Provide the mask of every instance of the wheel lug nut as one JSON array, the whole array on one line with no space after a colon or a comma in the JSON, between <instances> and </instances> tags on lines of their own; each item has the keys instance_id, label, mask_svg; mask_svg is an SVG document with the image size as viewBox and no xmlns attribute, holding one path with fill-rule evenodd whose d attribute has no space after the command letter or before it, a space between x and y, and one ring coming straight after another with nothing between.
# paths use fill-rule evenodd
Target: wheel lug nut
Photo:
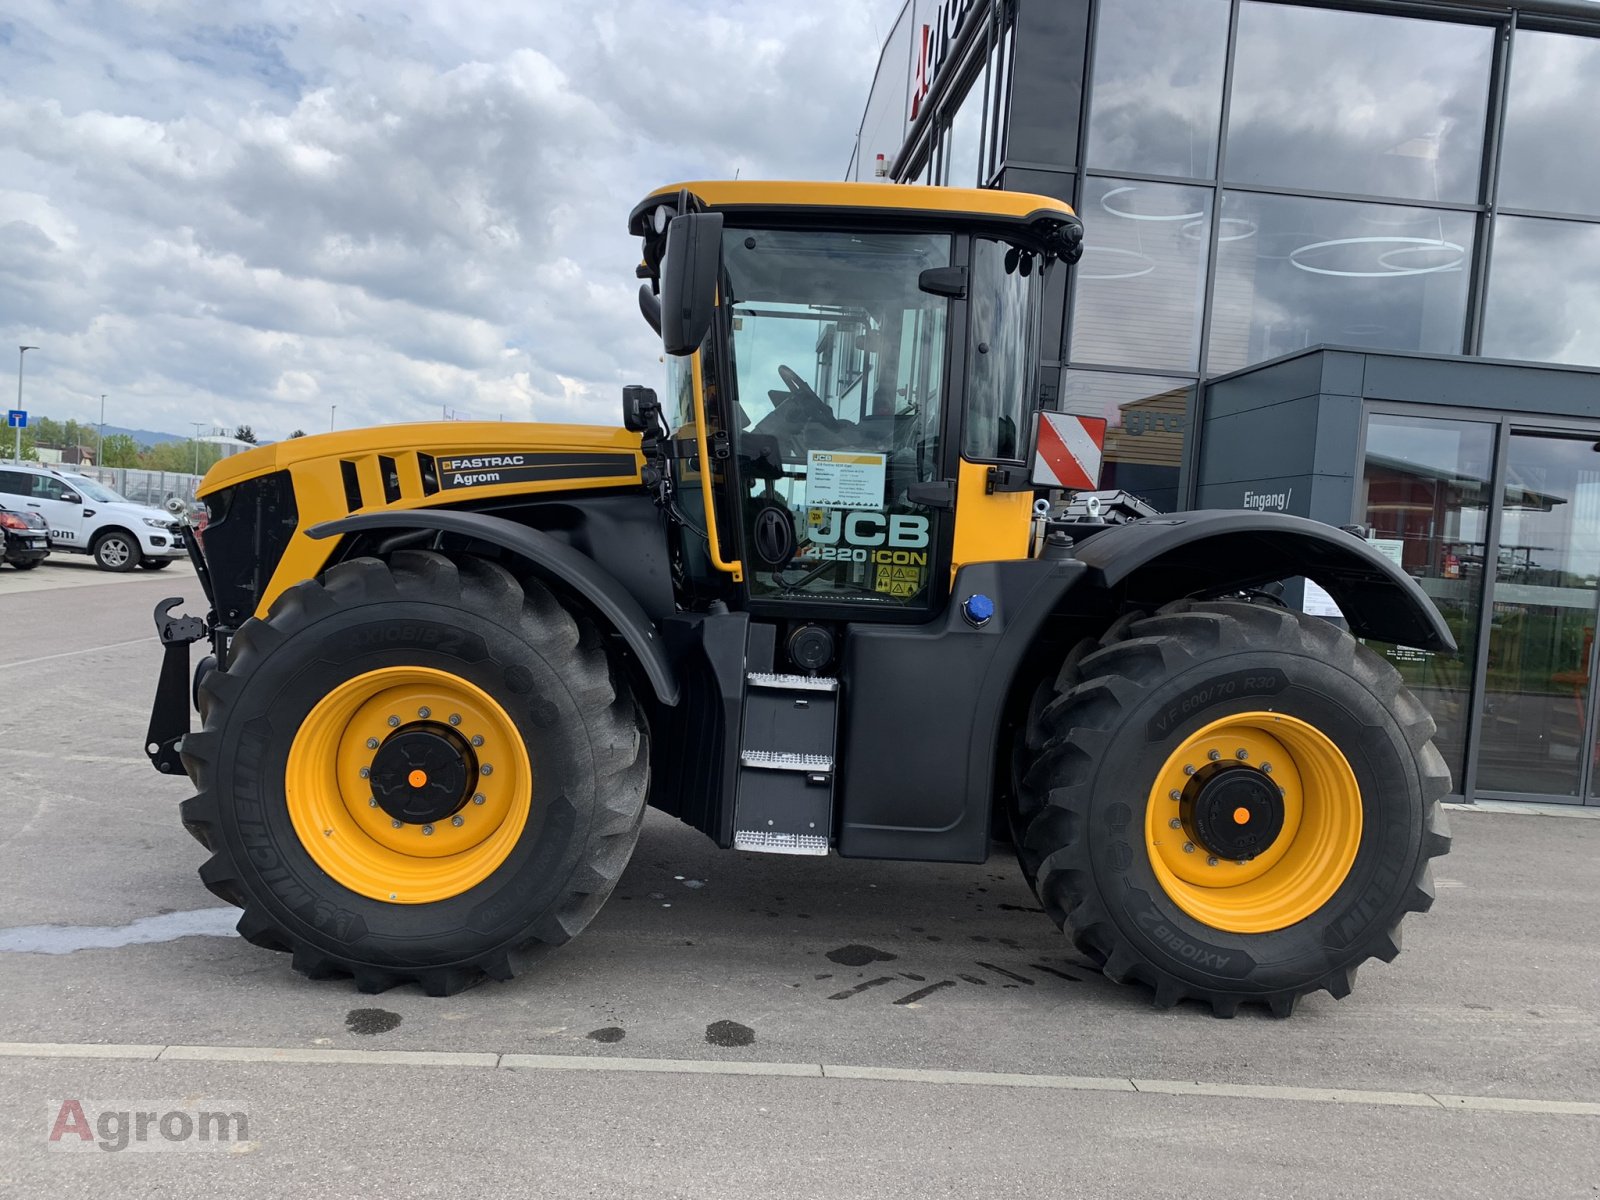
<instances>
[{"instance_id":1,"label":"wheel lug nut","mask_svg":"<svg viewBox=\"0 0 1600 1200\"><path fill-rule=\"evenodd\" d=\"M481 747L484 743L484 739L481 735L475 734L470 739L472 747Z\"/></svg>"},{"instance_id":2,"label":"wheel lug nut","mask_svg":"<svg viewBox=\"0 0 1600 1200\"><path fill-rule=\"evenodd\" d=\"M1209 750L1207 756L1209 760L1214 762L1219 760L1221 756L1219 751L1215 749Z\"/></svg>"},{"instance_id":3,"label":"wheel lug nut","mask_svg":"<svg viewBox=\"0 0 1600 1200\"><path fill-rule=\"evenodd\" d=\"M486 796L481 793L476 793L473 797L473 803L480 806L486 803Z\"/></svg>"},{"instance_id":4,"label":"wheel lug nut","mask_svg":"<svg viewBox=\"0 0 1600 1200\"><path fill-rule=\"evenodd\" d=\"M394 829L398 829L402 828L402 822L397 819L392 819L391 824Z\"/></svg>"},{"instance_id":5,"label":"wheel lug nut","mask_svg":"<svg viewBox=\"0 0 1600 1200\"><path fill-rule=\"evenodd\" d=\"M1195 849L1193 842L1185 842L1183 846L1183 853L1193 853Z\"/></svg>"},{"instance_id":6,"label":"wheel lug nut","mask_svg":"<svg viewBox=\"0 0 1600 1200\"><path fill-rule=\"evenodd\" d=\"M1181 799L1181 792L1176 789L1171 789L1169 792L1169 798L1174 801L1177 801Z\"/></svg>"},{"instance_id":7,"label":"wheel lug nut","mask_svg":"<svg viewBox=\"0 0 1600 1200\"><path fill-rule=\"evenodd\" d=\"M1248 753L1246 749L1241 748L1235 751L1235 757L1239 760L1243 761L1248 759Z\"/></svg>"},{"instance_id":8,"label":"wheel lug nut","mask_svg":"<svg viewBox=\"0 0 1600 1200\"><path fill-rule=\"evenodd\" d=\"M360 778L365 779L369 778L371 773L370 768L366 767L362 767L359 771Z\"/></svg>"},{"instance_id":9,"label":"wheel lug nut","mask_svg":"<svg viewBox=\"0 0 1600 1200\"><path fill-rule=\"evenodd\" d=\"M460 827L464 825L464 818L458 814L452 817L452 825L456 827Z\"/></svg>"},{"instance_id":10,"label":"wheel lug nut","mask_svg":"<svg viewBox=\"0 0 1600 1200\"><path fill-rule=\"evenodd\" d=\"M492 774L493 770L492 765L488 764L483 764L480 769L481 774L484 776L488 776Z\"/></svg>"},{"instance_id":11,"label":"wheel lug nut","mask_svg":"<svg viewBox=\"0 0 1600 1200\"><path fill-rule=\"evenodd\" d=\"M369 807L375 808L378 807L378 802L375 797L369 797L368 803Z\"/></svg>"},{"instance_id":12,"label":"wheel lug nut","mask_svg":"<svg viewBox=\"0 0 1600 1200\"><path fill-rule=\"evenodd\" d=\"M422 833L426 836L431 836L434 831L433 825L429 824L422 825Z\"/></svg>"},{"instance_id":13,"label":"wheel lug nut","mask_svg":"<svg viewBox=\"0 0 1600 1200\"><path fill-rule=\"evenodd\" d=\"M400 726L400 718L396 715L390 715L387 719L387 723L391 728Z\"/></svg>"},{"instance_id":14,"label":"wheel lug nut","mask_svg":"<svg viewBox=\"0 0 1600 1200\"><path fill-rule=\"evenodd\" d=\"M431 716L431 710L428 706L423 706L418 708L418 717L425 720Z\"/></svg>"},{"instance_id":15,"label":"wheel lug nut","mask_svg":"<svg viewBox=\"0 0 1600 1200\"><path fill-rule=\"evenodd\" d=\"M1182 827L1182 823L1180 819L1174 818L1169 821L1169 827L1175 829L1179 829Z\"/></svg>"},{"instance_id":16,"label":"wheel lug nut","mask_svg":"<svg viewBox=\"0 0 1600 1200\"><path fill-rule=\"evenodd\" d=\"M1207 859L1207 865L1213 867L1217 866L1219 860L1213 856L1209 856Z\"/></svg>"},{"instance_id":17,"label":"wheel lug nut","mask_svg":"<svg viewBox=\"0 0 1600 1200\"><path fill-rule=\"evenodd\" d=\"M1268 762L1261 762L1260 768L1263 773L1270 774L1272 773L1273 769L1272 765Z\"/></svg>"},{"instance_id":18,"label":"wheel lug nut","mask_svg":"<svg viewBox=\"0 0 1600 1200\"><path fill-rule=\"evenodd\" d=\"M366 742L367 749L377 749L379 746L379 742L377 738L373 737L369 737Z\"/></svg>"},{"instance_id":19,"label":"wheel lug nut","mask_svg":"<svg viewBox=\"0 0 1600 1200\"><path fill-rule=\"evenodd\" d=\"M1184 774L1187 776L1193 776L1196 772L1196 768L1190 764L1186 764L1184 768Z\"/></svg>"},{"instance_id":20,"label":"wheel lug nut","mask_svg":"<svg viewBox=\"0 0 1600 1200\"><path fill-rule=\"evenodd\" d=\"M462 719L459 714L450 714L448 718L449 725L458 727Z\"/></svg>"}]
</instances>

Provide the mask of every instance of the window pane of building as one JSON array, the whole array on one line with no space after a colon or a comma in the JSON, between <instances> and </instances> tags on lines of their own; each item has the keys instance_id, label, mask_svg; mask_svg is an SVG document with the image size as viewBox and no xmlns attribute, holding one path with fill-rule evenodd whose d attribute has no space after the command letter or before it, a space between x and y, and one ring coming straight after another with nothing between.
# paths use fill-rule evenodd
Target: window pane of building
<instances>
[{"instance_id":1,"label":"window pane of building","mask_svg":"<svg viewBox=\"0 0 1600 1200\"><path fill-rule=\"evenodd\" d=\"M1473 664L1482 601L1494 447L1493 425L1436 418L1375 414L1368 421L1361 505L1374 547L1394 558L1419 584L1443 614L1458 645L1458 653L1449 655L1380 643L1372 643L1397 669L1437 722L1435 742L1452 773L1455 791L1461 791Z\"/></svg>"},{"instance_id":2,"label":"window pane of building","mask_svg":"<svg viewBox=\"0 0 1600 1200\"><path fill-rule=\"evenodd\" d=\"M1188 428L1193 382L1185 379L1091 371L1071 370L1063 375L1063 411L1104 418L1108 425L1101 488L1128 490L1164 512L1179 509L1179 474Z\"/></svg>"},{"instance_id":3,"label":"window pane of building","mask_svg":"<svg viewBox=\"0 0 1600 1200\"><path fill-rule=\"evenodd\" d=\"M1355 348L1461 353L1474 229L1472 213L1248 193L1225 192L1218 241L1207 370L1213 375L1322 343Z\"/></svg>"},{"instance_id":4,"label":"window pane of building","mask_svg":"<svg viewBox=\"0 0 1600 1200\"><path fill-rule=\"evenodd\" d=\"M1490 27L1247 0L1241 7L1224 174L1228 181L1328 191L1463 202L1476 202L1494 35Z\"/></svg>"},{"instance_id":5,"label":"window pane of building","mask_svg":"<svg viewBox=\"0 0 1600 1200\"><path fill-rule=\"evenodd\" d=\"M953 117L948 131L945 152L945 182L949 187L974 187L978 185L982 130L982 113L984 98L984 77L981 72L973 81Z\"/></svg>"},{"instance_id":6,"label":"window pane of building","mask_svg":"<svg viewBox=\"0 0 1600 1200\"><path fill-rule=\"evenodd\" d=\"M1208 178L1214 175L1228 25L1228 0L1104 0L1098 10L1090 107L1087 164L1091 168Z\"/></svg>"},{"instance_id":7,"label":"window pane of building","mask_svg":"<svg viewBox=\"0 0 1600 1200\"><path fill-rule=\"evenodd\" d=\"M1514 433L1508 448L1499 546L1495 556L1492 599L1496 616L1490 634L1478 760L1478 787L1482 790L1577 797L1585 758L1592 744L1587 726L1587 700L1597 606L1596 583L1600 567L1600 455L1592 435L1573 439Z\"/></svg>"},{"instance_id":8,"label":"window pane of building","mask_svg":"<svg viewBox=\"0 0 1600 1200\"><path fill-rule=\"evenodd\" d=\"M1577 222L1505 216L1497 219L1486 301L1483 353L1487 356L1578 364L1600 364L1600 226Z\"/></svg>"},{"instance_id":9,"label":"window pane of building","mask_svg":"<svg viewBox=\"0 0 1600 1200\"><path fill-rule=\"evenodd\" d=\"M1075 271L1076 297L1072 335L1072 360L1108 365L1194 371L1198 357L1212 189L1091 177L1084 184L1083 213L1087 230L1086 251Z\"/></svg>"},{"instance_id":10,"label":"window pane of building","mask_svg":"<svg viewBox=\"0 0 1600 1200\"><path fill-rule=\"evenodd\" d=\"M1592 147L1600 127L1595 108L1595 80L1600 77L1600 39L1539 32L1518 32L1513 51L1500 168L1499 203L1503 206L1600 215L1600 157L1591 152L1573 152L1578 147Z\"/></svg>"}]
</instances>

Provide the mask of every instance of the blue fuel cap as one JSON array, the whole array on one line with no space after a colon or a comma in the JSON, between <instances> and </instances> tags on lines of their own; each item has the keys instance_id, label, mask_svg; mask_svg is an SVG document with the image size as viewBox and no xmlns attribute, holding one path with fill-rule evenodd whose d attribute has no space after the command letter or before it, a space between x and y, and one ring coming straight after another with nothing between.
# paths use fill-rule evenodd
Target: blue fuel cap
<instances>
[{"instance_id":1,"label":"blue fuel cap","mask_svg":"<svg viewBox=\"0 0 1600 1200\"><path fill-rule=\"evenodd\" d=\"M989 596L979 593L967 597L962 606L962 612L967 621L975 627L981 627L991 619L995 612L995 604Z\"/></svg>"}]
</instances>

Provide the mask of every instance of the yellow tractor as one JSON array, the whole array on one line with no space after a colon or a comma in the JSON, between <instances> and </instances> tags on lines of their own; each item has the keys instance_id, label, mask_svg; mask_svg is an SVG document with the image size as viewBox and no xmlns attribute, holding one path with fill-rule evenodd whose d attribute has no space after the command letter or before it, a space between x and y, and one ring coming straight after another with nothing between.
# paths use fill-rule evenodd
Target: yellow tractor
<instances>
[{"instance_id":1,"label":"yellow tractor","mask_svg":"<svg viewBox=\"0 0 1600 1200\"><path fill-rule=\"evenodd\" d=\"M1360 637L1450 652L1451 634L1419 587L1356 532L1254 510L1157 514L1129 495L1093 491L1098 430L1056 409L1040 374L1039 335L1045 280L1078 260L1084 230L1069 206L1044 196L932 187L745 182L675 184L646 196L629 218L643 245L641 307L667 355L666 390L624 389L622 428L476 422L400 425L290 440L224 460L204 480L210 522L192 556L210 607L204 618L155 613L166 650L146 748L156 768L194 781L182 820L210 853L200 877L241 912L239 932L314 978L349 975L363 992L413 982L437 996L512 973L578 933L597 913L634 851L647 803L743 852L977 863L1006 837L1046 912L1111 979L1144 983L1163 1007L1189 996L1225 1015L1252 1001L1285 1015L1305 993L1347 994L1359 964L1398 953L1401 918L1430 904L1429 859L1448 850L1439 801L1450 788L1427 712ZM1332 593L1351 630L1285 608L1273 584L1306 576ZM190 676L190 643L211 647Z\"/></svg>"}]
</instances>

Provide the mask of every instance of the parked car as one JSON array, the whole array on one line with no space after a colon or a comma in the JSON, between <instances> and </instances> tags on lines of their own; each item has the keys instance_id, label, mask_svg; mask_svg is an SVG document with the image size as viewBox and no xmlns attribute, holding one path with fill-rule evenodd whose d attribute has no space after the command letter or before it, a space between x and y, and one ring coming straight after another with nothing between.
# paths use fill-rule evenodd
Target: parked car
<instances>
[{"instance_id":1,"label":"parked car","mask_svg":"<svg viewBox=\"0 0 1600 1200\"><path fill-rule=\"evenodd\" d=\"M0 560L22 570L35 568L49 556L50 548L48 525L41 515L28 511L16 511L0 507Z\"/></svg>"},{"instance_id":2,"label":"parked car","mask_svg":"<svg viewBox=\"0 0 1600 1200\"><path fill-rule=\"evenodd\" d=\"M48 523L50 547L55 550L90 554L101 569L128 572L138 567L155 570L186 556L182 522L159 508L134 503L91 478L34 464L0 465L0 505L15 511L38 513Z\"/></svg>"}]
</instances>

